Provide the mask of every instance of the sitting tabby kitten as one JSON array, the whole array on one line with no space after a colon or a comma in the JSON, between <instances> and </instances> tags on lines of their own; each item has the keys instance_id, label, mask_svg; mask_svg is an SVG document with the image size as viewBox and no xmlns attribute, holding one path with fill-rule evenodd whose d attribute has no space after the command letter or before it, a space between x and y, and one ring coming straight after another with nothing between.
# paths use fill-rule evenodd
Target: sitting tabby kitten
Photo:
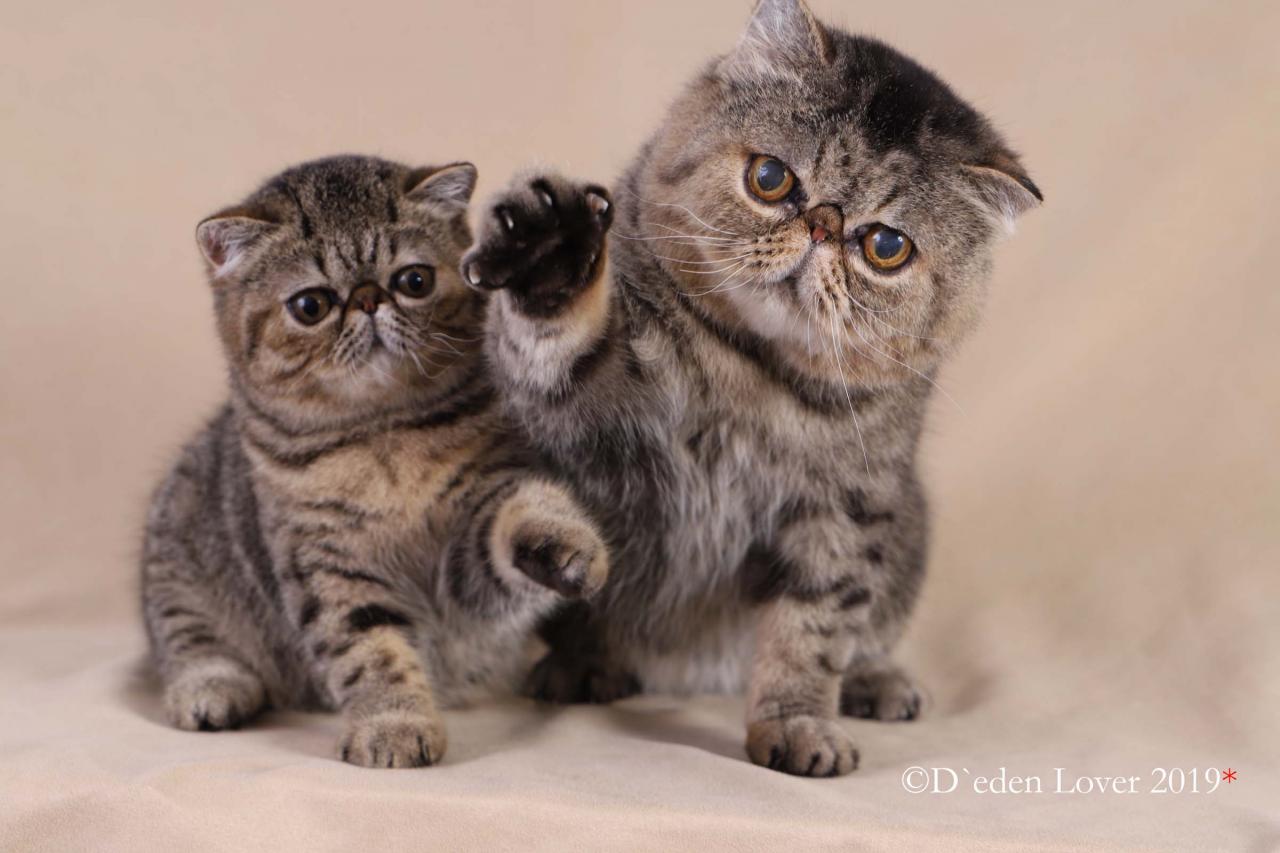
<instances>
[{"instance_id":1,"label":"sitting tabby kitten","mask_svg":"<svg viewBox=\"0 0 1280 853\"><path fill-rule=\"evenodd\" d=\"M508 406L599 512L613 556L612 578L592 607L573 607L546 632L553 648L529 683L534 694L558 701L606 701L639 689L730 689L748 680L747 751L754 762L798 775L839 775L854 769L858 756L838 713L901 721L917 715L921 696L889 657L917 597L926 561L926 510L914 463L924 413L938 367L975 322L997 234L1041 196L992 126L931 73L881 43L824 27L798 0L762 0L738 48L710 65L685 92L623 179L615 211L605 190L549 176L519 180L493 207L461 269L472 285L502 291L489 308L489 348ZM615 215L619 224L609 245L611 268L605 272L604 237Z\"/></svg>"},{"instance_id":2,"label":"sitting tabby kitten","mask_svg":"<svg viewBox=\"0 0 1280 853\"><path fill-rule=\"evenodd\" d=\"M608 555L593 526L566 491L531 467L527 452L500 417L479 347L484 301L457 278L458 257L470 238L465 216L476 173L470 164L415 170L372 158L343 157L309 163L281 174L237 206L200 223L197 236L209 266L220 335L230 364L231 402L189 446L156 494L147 523L142 569L144 614L170 720L179 728L204 730L234 727L266 706L322 705L346 710L350 724L341 748L343 759L362 766L415 767L440 760L447 739L435 703L455 703L520 676L524 645L537 619L565 597L591 594L604 582Z\"/></svg>"}]
</instances>

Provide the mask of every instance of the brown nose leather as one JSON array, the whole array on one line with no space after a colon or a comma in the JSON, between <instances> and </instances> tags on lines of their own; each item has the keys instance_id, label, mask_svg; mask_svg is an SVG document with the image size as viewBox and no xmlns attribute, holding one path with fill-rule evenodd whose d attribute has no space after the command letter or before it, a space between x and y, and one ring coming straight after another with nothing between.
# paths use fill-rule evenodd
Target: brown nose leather
<instances>
[{"instance_id":1,"label":"brown nose leather","mask_svg":"<svg viewBox=\"0 0 1280 853\"><path fill-rule=\"evenodd\" d=\"M367 283L355 288L349 296L348 303L349 308L357 308L371 315L375 313L378 306L385 298L382 290L377 284Z\"/></svg>"},{"instance_id":2,"label":"brown nose leather","mask_svg":"<svg viewBox=\"0 0 1280 853\"><path fill-rule=\"evenodd\" d=\"M807 211L803 216L811 231L811 238L814 243L819 243L832 238L838 238L842 232L843 222L842 213L838 207L832 204L821 204Z\"/></svg>"}]
</instances>

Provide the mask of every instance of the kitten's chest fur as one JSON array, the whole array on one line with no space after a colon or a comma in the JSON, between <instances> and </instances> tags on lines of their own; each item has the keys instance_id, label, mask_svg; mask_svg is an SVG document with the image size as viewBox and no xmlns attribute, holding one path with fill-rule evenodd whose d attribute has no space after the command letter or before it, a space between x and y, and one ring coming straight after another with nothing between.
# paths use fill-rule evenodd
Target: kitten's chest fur
<instances>
[{"instance_id":1,"label":"kitten's chest fur","mask_svg":"<svg viewBox=\"0 0 1280 853\"><path fill-rule=\"evenodd\" d=\"M483 465L510 464L519 459L519 446L503 443L503 426L496 415L472 418L461 424L447 428L389 430L360 439L297 471L256 460L254 479L262 498L263 524L277 570L287 572L300 553L331 552L343 565L358 570L375 572L394 586L398 602L414 611L419 649L433 673L438 699L446 705L463 705L516 678L523 659L511 649L520 649L533 617L485 621L484 628L449 595L446 558L450 541L465 524L465 496L471 484L470 472Z\"/></svg>"},{"instance_id":2,"label":"kitten's chest fur","mask_svg":"<svg viewBox=\"0 0 1280 853\"><path fill-rule=\"evenodd\" d=\"M787 400L756 394L754 406L734 405L732 399L707 399L682 407L689 414L676 423L664 451L668 480L658 492L665 521L637 544L635 524L629 527L633 551L645 551L638 561L647 567L638 581L651 603L629 633L638 641L629 648L642 654L646 683L657 689L678 690L691 683L710 689L735 689L741 682L755 618L739 567L753 543L771 537L775 514L787 494L808 486L804 473L812 465L791 431L799 429L803 415L790 409Z\"/></svg>"},{"instance_id":3,"label":"kitten's chest fur","mask_svg":"<svg viewBox=\"0 0 1280 853\"><path fill-rule=\"evenodd\" d=\"M690 357L698 360L703 381L671 384L684 390L676 410L682 412L667 448L675 486L672 490L675 529L687 535L687 541L674 543L687 554L693 549L706 552L698 562L710 575L735 575L742 554L754 542L771 536L780 507L796 498L821 501L835 494L839 488L862 478L859 436L846 411L815 414L784 389L763 381L751 366L706 345Z\"/></svg>"},{"instance_id":4,"label":"kitten's chest fur","mask_svg":"<svg viewBox=\"0 0 1280 853\"><path fill-rule=\"evenodd\" d=\"M852 398L827 411L818 411L717 342L703 337L677 359L665 361L663 387L668 388L670 410L679 413L662 443L667 481L646 497L662 502L663 523L632 547L630 564L644 566L630 592L642 589L648 605L641 611L617 605L608 611L612 621L636 619L624 629L635 665L645 673L645 684L658 690L738 688L745 677L758 611L744 563L751 547L769 545L789 504L839 507L842 496L853 488L889 496L914 450L915 429L903 429L903 421L918 422L920 405L915 390L888 392L854 406ZM633 543L638 525L628 527Z\"/></svg>"},{"instance_id":5,"label":"kitten's chest fur","mask_svg":"<svg viewBox=\"0 0 1280 853\"><path fill-rule=\"evenodd\" d=\"M465 467L472 464L491 447L483 424L468 424L458 428L437 430L396 430L375 434L341 449L297 472L265 466L259 468L257 477L283 511L297 511L330 501L344 504L362 515L362 523L348 531L350 540L364 543L366 559L374 559L379 547L402 546L427 534L446 531L454 519L455 503L450 500L434 500ZM421 547L429 550L429 543L423 542Z\"/></svg>"}]
</instances>

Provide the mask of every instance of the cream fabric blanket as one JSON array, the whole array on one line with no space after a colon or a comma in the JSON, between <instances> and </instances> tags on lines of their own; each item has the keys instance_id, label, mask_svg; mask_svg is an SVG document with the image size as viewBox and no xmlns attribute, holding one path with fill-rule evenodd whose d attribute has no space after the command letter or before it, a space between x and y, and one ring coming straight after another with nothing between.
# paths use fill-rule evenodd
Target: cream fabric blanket
<instances>
[{"instance_id":1,"label":"cream fabric blanket","mask_svg":"<svg viewBox=\"0 0 1280 853\"><path fill-rule=\"evenodd\" d=\"M926 441L926 478L937 514L929 584L902 654L932 691L927 717L911 725L847 721L863 752L863 768L845 779L801 781L752 766L744 759L739 697L643 697L611 707L548 709L517 700L448 715L452 745L444 765L418 771L361 771L333 760L338 719L281 713L237 734L184 734L163 725L155 691L138 671L143 645L134 610L135 542L147 491L173 450L220 398L220 365L190 232L197 220L289 161L347 149L434 161L473 158L490 189L520 164L540 158L596 179L616 174L682 80L712 52L730 46L750 7L746 0L579 4L563 0L469 4L371 0L355 9L290 0L241 8L129 0L108 4L9 4L0 27L0 250L5 278L0 316L0 850L422 850L1280 849L1280 259L1275 252L1280 196L1280 6L1267 2L1004 4L910 0L888 6L814 0L823 18L876 32L926 61L1001 122L1049 198L1000 252L986 325L946 372ZM1056 767L1066 778L1138 776L1135 793L1054 793ZM1151 793L1159 768L1196 771L1201 793ZM955 771L954 793L910 793L920 767ZM1041 776L1043 793L977 793L1014 777ZM1205 794L1209 775L1231 768L1237 776Z\"/></svg>"}]
</instances>

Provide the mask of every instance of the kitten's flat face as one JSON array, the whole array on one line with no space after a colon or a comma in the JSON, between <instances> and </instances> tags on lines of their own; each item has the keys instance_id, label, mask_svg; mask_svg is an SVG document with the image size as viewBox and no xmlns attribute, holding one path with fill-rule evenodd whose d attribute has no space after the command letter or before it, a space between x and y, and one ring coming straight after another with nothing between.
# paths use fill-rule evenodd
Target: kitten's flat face
<instances>
[{"instance_id":1,"label":"kitten's flat face","mask_svg":"<svg viewBox=\"0 0 1280 853\"><path fill-rule=\"evenodd\" d=\"M1034 203L1033 188L986 123L927 72L881 44L825 30L796 0L765 0L738 50L717 64L686 93L655 142L647 171L639 176L634 227L687 294L709 309L784 346L818 371L871 383L930 369L972 324L981 300L991 244L1007 211Z\"/></svg>"},{"instance_id":2,"label":"kitten's flat face","mask_svg":"<svg viewBox=\"0 0 1280 853\"><path fill-rule=\"evenodd\" d=\"M459 257L469 241L464 209L474 183L474 170L468 165L417 171L370 158L347 157L307 164L280 175L238 208L202 223L199 237L211 264L221 336L238 378L261 396L307 404L313 415L332 405L338 414L362 407L392 405L430 390L438 376L477 344L482 305L456 274Z\"/></svg>"}]
</instances>

